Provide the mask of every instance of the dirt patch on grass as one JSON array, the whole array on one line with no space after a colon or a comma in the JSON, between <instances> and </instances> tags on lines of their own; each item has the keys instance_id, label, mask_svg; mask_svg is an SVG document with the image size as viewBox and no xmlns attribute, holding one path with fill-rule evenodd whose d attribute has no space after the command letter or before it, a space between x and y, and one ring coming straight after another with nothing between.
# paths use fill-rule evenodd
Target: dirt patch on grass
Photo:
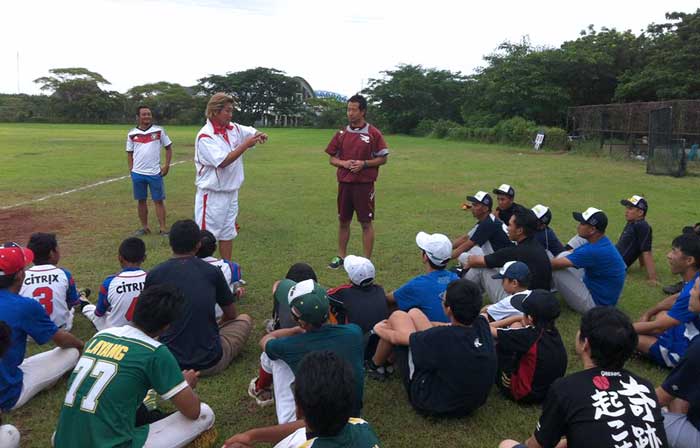
<instances>
[{"instance_id":1,"label":"dirt patch on grass","mask_svg":"<svg viewBox=\"0 0 700 448\"><path fill-rule=\"evenodd\" d=\"M62 215L58 209L51 211L40 211L26 207L19 207L0 211L0 243L12 241L25 245L29 239L30 235L35 232L41 232L58 233L67 227L70 219L68 215Z\"/></svg>"}]
</instances>

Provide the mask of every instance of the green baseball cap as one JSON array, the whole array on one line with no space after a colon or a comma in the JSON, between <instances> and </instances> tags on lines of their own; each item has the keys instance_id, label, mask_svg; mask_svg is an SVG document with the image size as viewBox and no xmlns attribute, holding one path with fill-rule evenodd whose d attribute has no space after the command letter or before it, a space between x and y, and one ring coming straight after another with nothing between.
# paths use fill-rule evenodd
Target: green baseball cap
<instances>
[{"instance_id":1,"label":"green baseball cap","mask_svg":"<svg viewBox=\"0 0 700 448\"><path fill-rule=\"evenodd\" d=\"M278 287L279 294L286 294L287 300L292 314L295 318L316 326L323 324L328 319L329 311L329 301L325 289L312 279L308 279L297 283L288 280L280 283Z\"/></svg>"}]
</instances>

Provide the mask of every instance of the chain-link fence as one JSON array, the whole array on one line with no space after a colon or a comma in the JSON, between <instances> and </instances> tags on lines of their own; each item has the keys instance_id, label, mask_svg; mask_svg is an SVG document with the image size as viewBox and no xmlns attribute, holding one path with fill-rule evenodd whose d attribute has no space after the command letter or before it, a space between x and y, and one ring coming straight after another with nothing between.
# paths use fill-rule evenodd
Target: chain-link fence
<instances>
[{"instance_id":1,"label":"chain-link fence","mask_svg":"<svg viewBox=\"0 0 700 448\"><path fill-rule=\"evenodd\" d=\"M647 161L654 147L654 159L648 168L649 173L676 175L691 174L700 175L700 100L676 100L668 101L582 106L569 108L567 119L567 130L571 140L580 145L604 151L615 157L628 157Z\"/></svg>"}]
</instances>

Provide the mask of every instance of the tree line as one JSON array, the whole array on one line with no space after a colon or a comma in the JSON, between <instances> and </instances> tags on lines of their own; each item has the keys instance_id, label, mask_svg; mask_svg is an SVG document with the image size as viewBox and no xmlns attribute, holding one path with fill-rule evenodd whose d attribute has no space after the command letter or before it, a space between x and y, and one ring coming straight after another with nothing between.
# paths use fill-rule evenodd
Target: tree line
<instances>
[{"instance_id":1,"label":"tree line","mask_svg":"<svg viewBox=\"0 0 700 448\"><path fill-rule=\"evenodd\" d=\"M484 64L471 75L417 65L400 65L384 72L382 78L372 79L364 92L371 101L370 120L389 132L415 134L436 133L446 135L454 128L453 134L484 140L497 140L498 129L513 129L523 135L530 133L533 126L565 127L567 107L591 104L700 98L700 8L693 13L667 12L665 23L652 23L641 33L589 26L577 39L565 42L556 48L534 46L526 36L518 42L504 42L492 53L484 57ZM160 122L168 124L201 124L208 96L215 91L225 91L238 99L237 119L252 124L268 112L300 116L302 126L335 127L344 123L344 103L332 98L301 100L297 81L276 68L259 68L203 77L192 87L164 81L136 86L123 93L109 90L110 82L100 74L84 68L57 68L35 81L47 95L0 95L0 121L107 123L132 122L136 104L145 104L151 107Z\"/></svg>"}]
</instances>

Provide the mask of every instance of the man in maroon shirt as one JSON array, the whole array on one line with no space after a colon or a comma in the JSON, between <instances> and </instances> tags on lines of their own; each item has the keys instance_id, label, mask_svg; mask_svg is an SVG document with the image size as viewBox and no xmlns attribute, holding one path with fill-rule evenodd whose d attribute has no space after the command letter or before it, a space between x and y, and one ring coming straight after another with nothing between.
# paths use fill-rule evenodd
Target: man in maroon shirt
<instances>
[{"instance_id":1,"label":"man in maroon shirt","mask_svg":"<svg viewBox=\"0 0 700 448\"><path fill-rule=\"evenodd\" d=\"M369 259L373 250L374 232L372 224L374 217L374 183L378 175L378 167L386 163L389 152L381 132L365 120L367 100L359 94L351 97L347 103L348 126L335 134L325 151L330 157L330 164L337 167L338 192L337 201L339 224L338 254L330 261L329 268L336 269L343 265L343 260L346 255L353 213L356 212L363 231L363 249L365 257Z\"/></svg>"}]
</instances>

